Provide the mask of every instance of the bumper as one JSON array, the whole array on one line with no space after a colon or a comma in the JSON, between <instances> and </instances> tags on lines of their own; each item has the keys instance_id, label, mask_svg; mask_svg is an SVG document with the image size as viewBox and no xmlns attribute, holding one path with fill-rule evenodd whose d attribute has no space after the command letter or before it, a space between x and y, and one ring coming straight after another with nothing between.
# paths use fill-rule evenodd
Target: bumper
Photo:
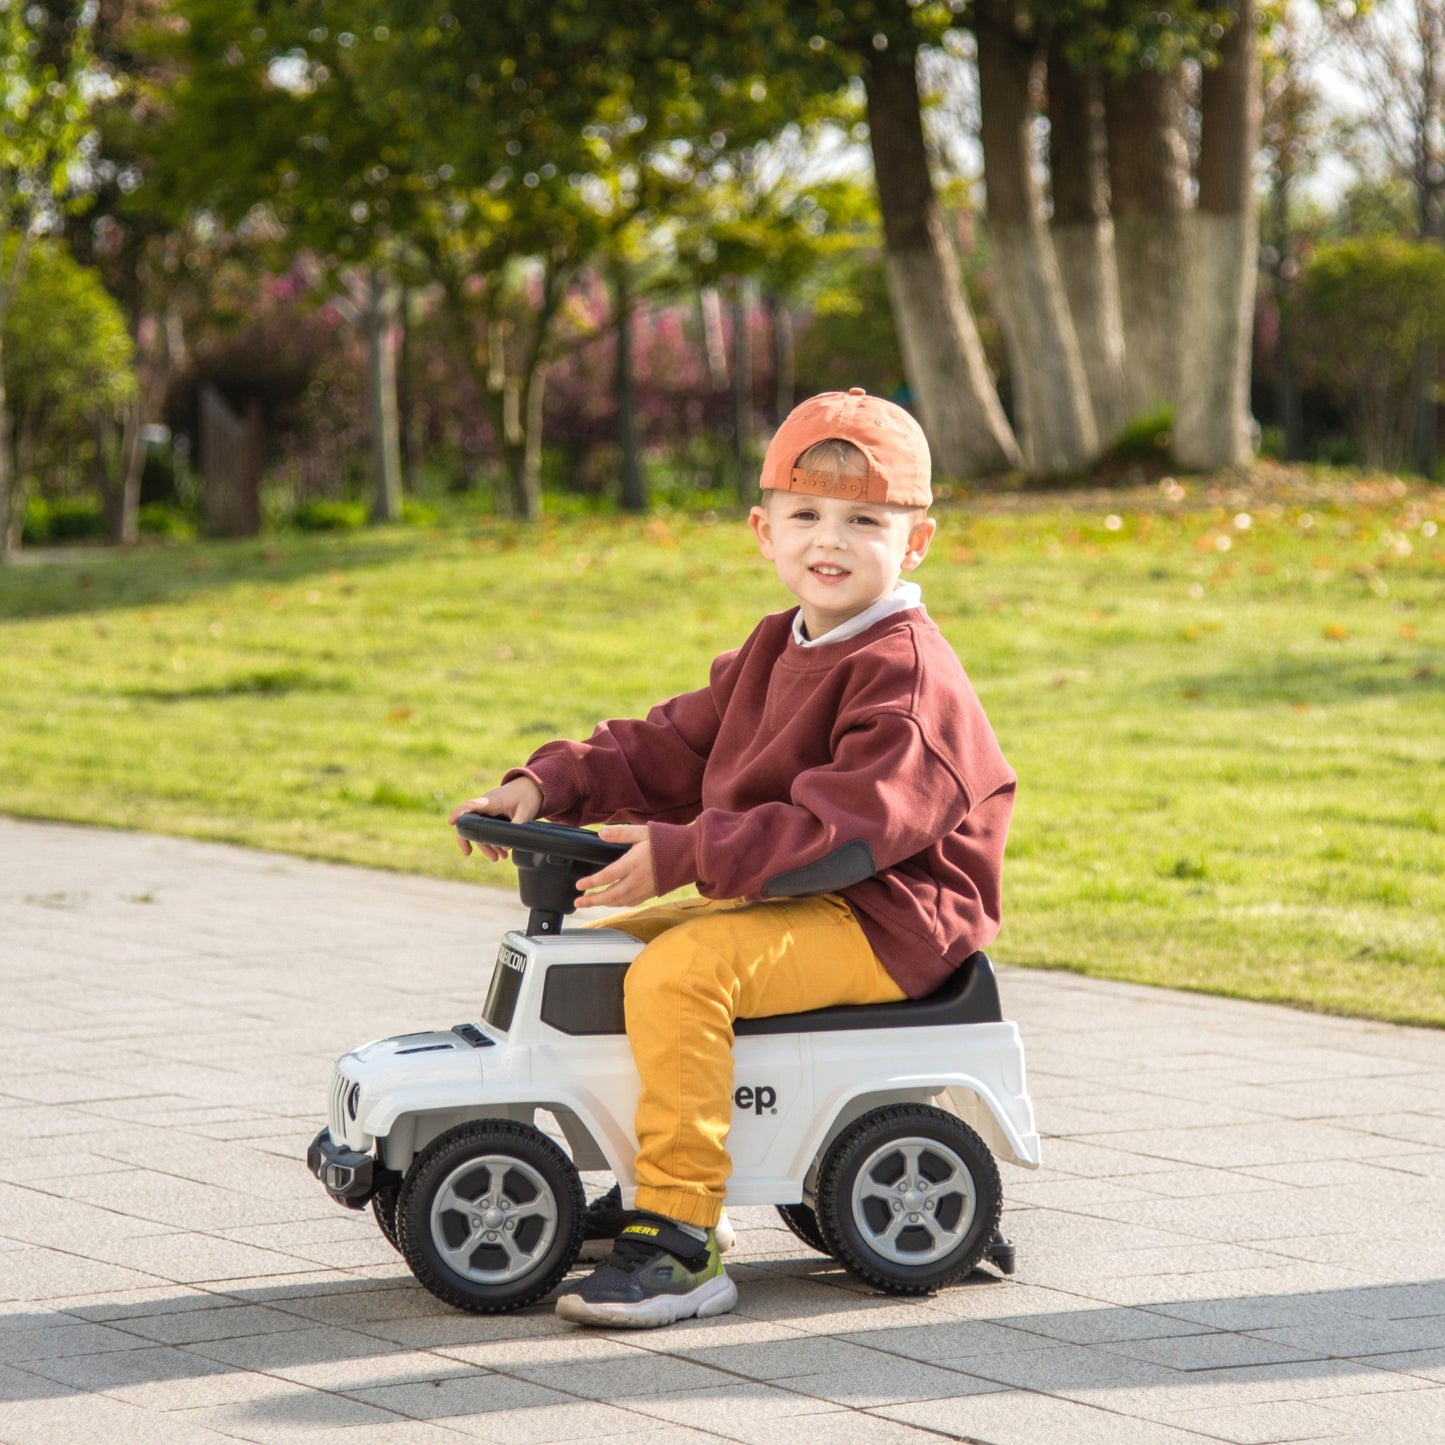
<instances>
[{"instance_id":1,"label":"bumper","mask_svg":"<svg viewBox=\"0 0 1445 1445\"><path fill-rule=\"evenodd\" d=\"M377 1175L384 1172L372 1154L354 1151L336 1143L332 1138L329 1129L323 1129L308 1147L306 1159L308 1170L320 1180L333 1200L349 1208L359 1210L364 1208L372 1197L379 1182Z\"/></svg>"}]
</instances>

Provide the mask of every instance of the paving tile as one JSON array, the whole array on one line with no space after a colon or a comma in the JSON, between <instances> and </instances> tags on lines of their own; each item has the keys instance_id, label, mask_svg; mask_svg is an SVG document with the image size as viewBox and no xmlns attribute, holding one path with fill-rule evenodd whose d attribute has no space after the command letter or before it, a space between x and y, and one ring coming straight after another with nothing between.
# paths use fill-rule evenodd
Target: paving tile
<instances>
[{"instance_id":1,"label":"paving tile","mask_svg":"<svg viewBox=\"0 0 1445 1445\"><path fill-rule=\"evenodd\" d=\"M70 1445L98 1439L114 1445L218 1445L222 1437L198 1421L174 1417L154 1409L87 1393L77 1393L69 1397L0 1404L0 1440L17 1445Z\"/></svg>"},{"instance_id":2,"label":"paving tile","mask_svg":"<svg viewBox=\"0 0 1445 1445\"><path fill-rule=\"evenodd\" d=\"M440 1420L463 1416L506 1415L506 1421L486 1421L487 1432L501 1438L515 1422L525 1438L554 1440L568 1438L566 1431L573 1428L583 1434L619 1434L651 1424L609 1404L579 1400L560 1391L500 1374L475 1373L347 1391L349 1396L410 1418ZM540 1434L531 1434L527 1423L535 1413L551 1412L550 1421L539 1418L535 1425Z\"/></svg>"},{"instance_id":3,"label":"paving tile","mask_svg":"<svg viewBox=\"0 0 1445 1445\"><path fill-rule=\"evenodd\" d=\"M936 1432L885 1418L878 1413L848 1409L821 1414L813 1413L792 1417L792 1422L806 1437L810 1445L905 1445L935 1445L939 1437ZM735 1420L726 1415L708 1426L724 1438L754 1445L776 1445L779 1425L770 1421Z\"/></svg>"},{"instance_id":4,"label":"paving tile","mask_svg":"<svg viewBox=\"0 0 1445 1445\"><path fill-rule=\"evenodd\" d=\"M0 1057L0 1394L0 1441L175 1441L340 1439L344 1445L441 1445L459 1440L699 1445L719 1438L773 1445L790 1420L816 1442L920 1442L943 1435L1033 1445L1173 1445L1196 1440L1324 1440L1399 1445L1445 1440L1445 1246L1436 1207L1445 1174L1445 1036L1001 965L1004 1000L1024 1030L1047 1162L1038 1173L1005 1165L1006 1230L1019 1246L1019 1273L1006 1281L987 1269L929 1298L880 1297L795 1240L766 1206L737 1209L739 1308L726 1317L641 1333L580 1331L557 1321L547 1300L514 1316L476 1317L448 1309L418 1287L368 1219L335 1209L298 1162L321 1119L333 1057L358 1039L474 1014L492 938L519 919L515 900L477 889L185 842L0 820Z\"/></svg>"},{"instance_id":5,"label":"paving tile","mask_svg":"<svg viewBox=\"0 0 1445 1445\"><path fill-rule=\"evenodd\" d=\"M1046 1340L1085 1345L1102 1345L1120 1341L1165 1338L1171 1336L1207 1332L1208 1326L1155 1311L1124 1308L1062 1310L1046 1313L1003 1317L994 1321L998 1325Z\"/></svg>"},{"instance_id":6,"label":"paving tile","mask_svg":"<svg viewBox=\"0 0 1445 1445\"><path fill-rule=\"evenodd\" d=\"M690 1360L640 1353L629 1358L581 1361L567 1364L518 1364L507 1372L519 1379L584 1398L622 1402L638 1397L732 1383L734 1377Z\"/></svg>"},{"instance_id":7,"label":"paving tile","mask_svg":"<svg viewBox=\"0 0 1445 1445\"><path fill-rule=\"evenodd\" d=\"M1283 1445L1287 1442L1320 1440L1347 1434L1349 1427L1338 1411L1306 1402L1290 1401L1247 1406L1233 1405L1175 1413L1168 1416L1168 1423L1237 1445Z\"/></svg>"},{"instance_id":8,"label":"paving tile","mask_svg":"<svg viewBox=\"0 0 1445 1445\"><path fill-rule=\"evenodd\" d=\"M1100 1445L1199 1445L1208 1438L1195 1431L1138 1419L1049 1395L1010 1391L945 1400L916 1402L883 1408L874 1413L958 1438L984 1442L988 1445Z\"/></svg>"},{"instance_id":9,"label":"paving tile","mask_svg":"<svg viewBox=\"0 0 1445 1445\"><path fill-rule=\"evenodd\" d=\"M185 1409L185 1421L214 1435L275 1445L300 1439L350 1439L353 1428L389 1428L398 1423L397 1415L345 1396L294 1385L285 1390L254 1399Z\"/></svg>"}]
</instances>

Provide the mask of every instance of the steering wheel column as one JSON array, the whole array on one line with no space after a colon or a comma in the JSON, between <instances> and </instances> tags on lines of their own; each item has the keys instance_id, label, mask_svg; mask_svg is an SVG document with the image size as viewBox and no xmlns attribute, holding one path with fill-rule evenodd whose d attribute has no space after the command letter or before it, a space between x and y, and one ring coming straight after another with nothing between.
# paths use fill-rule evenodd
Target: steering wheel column
<instances>
[{"instance_id":1,"label":"steering wheel column","mask_svg":"<svg viewBox=\"0 0 1445 1445\"><path fill-rule=\"evenodd\" d=\"M576 883L626 853L627 845L607 843L590 830L546 823L517 824L504 819L473 813L462 814L454 824L459 834L470 841L510 849L518 871L520 900L530 909L526 934L549 936L560 932L564 916L575 911L579 891Z\"/></svg>"}]
</instances>

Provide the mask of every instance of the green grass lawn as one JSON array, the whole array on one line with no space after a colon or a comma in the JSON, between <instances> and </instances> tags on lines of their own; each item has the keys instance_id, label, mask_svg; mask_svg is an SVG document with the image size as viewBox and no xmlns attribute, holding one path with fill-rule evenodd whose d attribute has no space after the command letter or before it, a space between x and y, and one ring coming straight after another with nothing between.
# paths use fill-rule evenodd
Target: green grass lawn
<instances>
[{"instance_id":1,"label":"green grass lawn","mask_svg":"<svg viewBox=\"0 0 1445 1445\"><path fill-rule=\"evenodd\" d=\"M1000 960L1395 1019L1445 1024L1445 536L1445 493L1383 481L1314 483L1279 473L1188 488L968 501L940 507L940 534L920 575L928 606L968 667L1021 782L1006 878L1007 924L992 951ZM0 573L0 811L223 840L446 877L505 883L507 874L456 854L444 814L552 736L583 736L600 717L640 712L658 697L702 684L711 655L742 640L759 614L788 604L738 516L571 519L528 530L466 518L439 528L72 555L21 563Z\"/></svg>"}]
</instances>

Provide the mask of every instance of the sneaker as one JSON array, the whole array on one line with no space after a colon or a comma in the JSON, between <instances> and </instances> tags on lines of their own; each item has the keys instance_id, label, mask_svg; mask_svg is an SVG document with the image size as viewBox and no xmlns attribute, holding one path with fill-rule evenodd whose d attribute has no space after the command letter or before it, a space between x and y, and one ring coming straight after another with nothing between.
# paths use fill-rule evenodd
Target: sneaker
<instances>
[{"instance_id":1,"label":"sneaker","mask_svg":"<svg viewBox=\"0 0 1445 1445\"><path fill-rule=\"evenodd\" d=\"M612 1253L585 1279L565 1289L557 1299L556 1312L563 1319L586 1325L637 1328L657 1327L683 1319L719 1315L735 1307L738 1292L723 1268L714 1229L701 1242L671 1221L655 1215L633 1211L617 1237Z\"/></svg>"},{"instance_id":2,"label":"sneaker","mask_svg":"<svg viewBox=\"0 0 1445 1445\"><path fill-rule=\"evenodd\" d=\"M607 1257L611 1252L613 1244L633 1215L623 1208L620 1184L615 1185L588 1205L584 1217L583 1243L578 1256L578 1262L597 1262ZM726 1254L736 1244L736 1232L725 1213L720 1218L716 1227L716 1240L719 1253Z\"/></svg>"}]
</instances>

